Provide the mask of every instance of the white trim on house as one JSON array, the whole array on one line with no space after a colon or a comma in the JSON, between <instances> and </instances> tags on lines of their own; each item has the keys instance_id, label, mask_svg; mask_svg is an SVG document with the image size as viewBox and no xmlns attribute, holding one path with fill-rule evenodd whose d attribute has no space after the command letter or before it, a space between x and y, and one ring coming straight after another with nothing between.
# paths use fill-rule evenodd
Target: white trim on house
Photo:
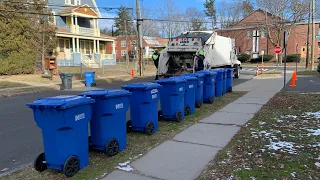
<instances>
[{"instance_id":1,"label":"white trim on house","mask_svg":"<svg viewBox=\"0 0 320 180\"><path fill-rule=\"evenodd\" d=\"M62 37L77 38L87 39L94 40L108 41L113 42L117 39L113 38L115 39L101 37L100 35L100 37L94 36L87 36L79 34L76 35L68 33L58 33L60 32L56 33L57 38L58 37Z\"/></svg>"},{"instance_id":2,"label":"white trim on house","mask_svg":"<svg viewBox=\"0 0 320 180\"><path fill-rule=\"evenodd\" d=\"M95 8L95 10L97 13L100 19L102 17L100 12L95 1L96 0L91 0L91 1L93 4Z\"/></svg>"}]
</instances>

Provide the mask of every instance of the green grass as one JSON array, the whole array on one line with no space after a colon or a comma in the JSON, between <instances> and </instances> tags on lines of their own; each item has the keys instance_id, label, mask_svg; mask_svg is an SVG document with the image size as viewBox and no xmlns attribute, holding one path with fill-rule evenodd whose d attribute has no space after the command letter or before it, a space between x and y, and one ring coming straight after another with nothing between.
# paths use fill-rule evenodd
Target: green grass
<instances>
[{"instance_id":1,"label":"green grass","mask_svg":"<svg viewBox=\"0 0 320 180\"><path fill-rule=\"evenodd\" d=\"M10 88L19 87L23 87L28 86L28 85L21 83L12 82L6 81L0 81L0 89Z\"/></svg>"},{"instance_id":2,"label":"green grass","mask_svg":"<svg viewBox=\"0 0 320 180\"><path fill-rule=\"evenodd\" d=\"M302 71L297 71L297 75L307 75L316 76L320 76L320 73L315 70L306 70Z\"/></svg>"},{"instance_id":3,"label":"green grass","mask_svg":"<svg viewBox=\"0 0 320 180\"><path fill-rule=\"evenodd\" d=\"M82 170L80 172L70 179L94 179L103 175L103 174L112 172L119 163L125 162L129 160L133 162L133 159L138 157L142 154L144 154L150 150L166 140L171 139L178 133L182 131L221 108L237 99L247 92L232 92L234 93L229 93L222 97L216 99L214 104L205 104L201 109L197 109L195 114L186 117L184 121L179 122L169 121L159 121L159 131L156 133L150 136L140 133L131 133L127 135L127 146L126 150L113 157L106 157L105 153L97 152L90 152L90 165ZM15 180L19 179L23 180L34 179L53 179L55 180L66 179L64 175L59 172L51 170L47 170L41 173L37 172L31 167L27 167L17 172L5 177L0 178L0 180L9 179Z\"/></svg>"},{"instance_id":4,"label":"green grass","mask_svg":"<svg viewBox=\"0 0 320 180\"><path fill-rule=\"evenodd\" d=\"M320 112L320 96L315 94L279 93L273 98L244 126L227 146L219 152L215 159L208 164L207 168L202 173L198 179L225 179L231 176L235 179L268 179L294 179L294 175L296 179L316 179L320 177L319 167L316 167L315 163L320 161L319 146L320 140L320 136L312 135L308 135L310 132L306 129L319 129L320 125L320 119L314 116L303 114L306 112ZM289 148L283 148L276 150L268 147L270 141L275 142L282 142L293 143L293 148L297 154L288 153ZM285 115L295 115L296 117L290 117ZM263 131L272 134L266 135Z\"/></svg>"}]
</instances>

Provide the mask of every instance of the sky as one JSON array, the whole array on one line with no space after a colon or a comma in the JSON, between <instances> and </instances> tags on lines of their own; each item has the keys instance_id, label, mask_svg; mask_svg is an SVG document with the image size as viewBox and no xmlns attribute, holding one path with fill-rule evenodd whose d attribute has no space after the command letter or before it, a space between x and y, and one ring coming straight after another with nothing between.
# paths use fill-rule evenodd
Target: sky
<instances>
[{"instance_id":1,"label":"sky","mask_svg":"<svg viewBox=\"0 0 320 180\"><path fill-rule=\"evenodd\" d=\"M96 0L97 6L100 7L107 7L116 8L121 6L121 5L135 8L136 0ZM183 10L187 9L189 7L195 7L199 9L199 10L203 10L203 4L206 0L175 0L175 3ZM160 6L163 2L163 0L140 0L141 6L150 8L155 9ZM101 29L102 29L106 28L111 29L113 22L112 20L100 20L99 25ZM102 16L110 18L111 17L116 17L116 10L108 11L107 11L103 9L99 9ZM218 1L224 1L222 0L215 0ZM229 0L227 1L231 1L233 0Z\"/></svg>"}]
</instances>

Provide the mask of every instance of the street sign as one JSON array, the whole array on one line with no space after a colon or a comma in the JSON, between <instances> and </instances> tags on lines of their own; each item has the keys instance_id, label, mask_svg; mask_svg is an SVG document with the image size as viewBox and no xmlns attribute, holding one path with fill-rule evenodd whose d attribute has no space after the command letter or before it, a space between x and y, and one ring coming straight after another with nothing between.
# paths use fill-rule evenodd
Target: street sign
<instances>
[{"instance_id":1,"label":"street sign","mask_svg":"<svg viewBox=\"0 0 320 180\"><path fill-rule=\"evenodd\" d=\"M320 34L316 35L315 34L315 38L319 38L320 40Z\"/></svg>"},{"instance_id":2,"label":"street sign","mask_svg":"<svg viewBox=\"0 0 320 180\"><path fill-rule=\"evenodd\" d=\"M280 54L282 52L282 48L280 46L276 46L274 50L276 54Z\"/></svg>"}]
</instances>

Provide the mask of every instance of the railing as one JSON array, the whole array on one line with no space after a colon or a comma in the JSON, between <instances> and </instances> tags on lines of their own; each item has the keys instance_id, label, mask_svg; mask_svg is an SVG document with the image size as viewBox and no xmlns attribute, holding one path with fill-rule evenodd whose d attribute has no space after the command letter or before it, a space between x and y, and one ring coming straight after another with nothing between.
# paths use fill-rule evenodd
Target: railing
<instances>
[{"instance_id":1,"label":"railing","mask_svg":"<svg viewBox=\"0 0 320 180\"><path fill-rule=\"evenodd\" d=\"M101 54L101 59L104 60L112 60L113 58L113 54Z\"/></svg>"},{"instance_id":2,"label":"railing","mask_svg":"<svg viewBox=\"0 0 320 180\"><path fill-rule=\"evenodd\" d=\"M151 55L143 55L143 58L148 59L146 58L151 58L153 56Z\"/></svg>"},{"instance_id":3,"label":"railing","mask_svg":"<svg viewBox=\"0 0 320 180\"><path fill-rule=\"evenodd\" d=\"M59 52L57 58L59 60L72 60L72 53Z\"/></svg>"},{"instance_id":4,"label":"railing","mask_svg":"<svg viewBox=\"0 0 320 180\"><path fill-rule=\"evenodd\" d=\"M94 58L93 59L95 62L96 63L100 66L101 66L101 57L100 57L96 54L94 54Z\"/></svg>"},{"instance_id":5,"label":"railing","mask_svg":"<svg viewBox=\"0 0 320 180\"><path fill-rule=\"evenodd\" d=\"M79 27L79 33L81 34L94 35L94 29L93 28L89 28Z\"/></svg>"}]
</instances>

